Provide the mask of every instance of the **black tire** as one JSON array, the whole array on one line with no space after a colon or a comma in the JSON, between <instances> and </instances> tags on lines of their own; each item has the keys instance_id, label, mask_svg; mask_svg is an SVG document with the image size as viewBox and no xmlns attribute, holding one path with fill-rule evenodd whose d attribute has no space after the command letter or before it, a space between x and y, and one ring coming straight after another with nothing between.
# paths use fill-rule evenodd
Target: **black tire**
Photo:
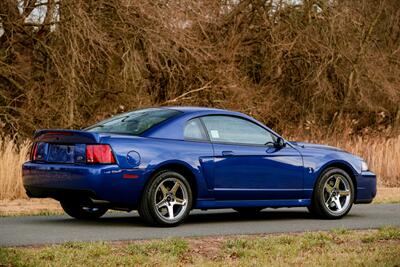
<instances>
[{"instance_id":1,"label":"black tire","mask_svg":"<svg viewBox=\"0 0 400 267\"><path fill-rule=\"evenodd\" d=\"M173 171L162 171L155 175L147 185L144 191L139 204L138 211L139 215L148 223L152 225L172 227L178 225L184 221L188 215L192 207L193 199L192 191L189 183L183 175ZM176 193L181 195L172 195L173 186L171 187L164 186L168 191L165 196L162 196L162 200L158 199L160 197L161 187L166 183L175 183L179 182L179 187ZM177 218L167 218L165 217L171 213L167 206L172 206L172 214L175 214L175 206L177 206ZM158 209L157 210L156 203L160 203L165 199L166 206ZM185 205L169 204L178 200L186 200ZM161 209L168 209L167 214L162 215ZM168 196L172 198L171 202L167 201Z\"/></svg>"},{"instance_id":2,"label":"black tire","mask_svg":"<svg viewBox=\"0 0 400 267\"><path fill-rule=\"evenodd\" d=\"M261 207L239 207L237 208L233 208L234 210L238 212L242 215L247 216L255 215L259 213L259 212L265 208Z\"/></svg>"},{"instance_id":3,"label":"black tire","mask_svg":"<svg viewBox=\"0 0 400 267\"><path fill-rule=\"evenodd\" d=\"M310 211L308 212L315 216L318 216L318 214L315 208L315 205L310 205L312 206L307 206L307 210Z\"/></svg>"},{"instance_id":4,"label":"black tire","mask_svg":"<svg viewBox=\"0 0 400 267\"><path fill-rule=\"evenodd\" d=\"M84 220L92 220L97 219L104 215L107 211L108 209L104 207L98 207L85 205L81 203L77 202L69 201L61 201L60 203L64 211L70 216L77 219Z\"/></svg>"},{"instance_id":5,"label":"black tire","mask_svg":"<svg viewBox=\"0 0 400 267\"><path fill-rule=\"evenodd\" d=\"M312 204L308 208L309 212L314 215L321 218L332 219L337 219L341 218L347 214L350 210L354 202L354 185L352 180L348 173L341 169L337 168L329 168L323 172L318 179L314 188L312 200ZM327 183L332 182L332 179L337 179L340 178L338 189L333 188L329 190L335 190L335 192L327 192L325 187ZM324 204L330 200L333 194L337 194L339 201L340 202L336 205L333 200L328 203L330 204ZM349 198L346 196L348 195L340 196L340 192L348 192ZM342 191L338 190L341 185L342 187ZM344 207L341 207L343 203ZM347 186L349 188L344 188ZM329 199L326 201L324 200Z\"/></svg>"}]
</instances>

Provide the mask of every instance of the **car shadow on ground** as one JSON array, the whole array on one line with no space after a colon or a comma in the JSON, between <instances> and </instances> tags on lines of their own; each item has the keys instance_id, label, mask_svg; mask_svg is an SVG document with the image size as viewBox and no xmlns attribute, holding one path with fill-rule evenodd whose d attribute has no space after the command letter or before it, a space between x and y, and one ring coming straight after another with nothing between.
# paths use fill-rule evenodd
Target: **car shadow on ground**
<instances>
[{"instance_id":1,"label":"car shadow on ground","mask_svg":"<svg viewBox=\"0 0 400 267\"><path fill-rule=\"evenodd\" d=\"M276 221L281 221L279 222L294 220L323 220L315 217L306 210L302 210L298 209L294 210L290 209L275 210L271 209L266 209L261 212L249 215L241 214L232 210L220 210L222 211L214 210L209 212L207 211L195 211L190 214L183 224L186 225L190 225L216 223L243 222L248 222L263 221L267 222ZM97 219L98 220L86 221L76 220L66 216L49 217L47 221L56 222L71 225L82 225L105 226L127 226L148 227L148 224L141 219L136 211L128 213L122 212L110 212L101 218ZM352 218L359 217L359 215L349 214L345 218Z\"/></svg>"},{"instance_id":2,"label":"car shadow on ground","mask_svg":"<svg viewBox=\"0 0 400 267\"><path fill-rule=\"evenodd\" d=\"M187 218L186 223L192 223L215 222L222 222L245 221L257 221L264 220L268 221L275 220L280 220L307 219L313 219L313 216L305 210L303 211L295 210L297 211L284 210L267 210L252 214L243 214L234 211L230 212L225 212L217 213L219 212L207 213L200 213L192 214Z\"/></svg>"}]
</instances>

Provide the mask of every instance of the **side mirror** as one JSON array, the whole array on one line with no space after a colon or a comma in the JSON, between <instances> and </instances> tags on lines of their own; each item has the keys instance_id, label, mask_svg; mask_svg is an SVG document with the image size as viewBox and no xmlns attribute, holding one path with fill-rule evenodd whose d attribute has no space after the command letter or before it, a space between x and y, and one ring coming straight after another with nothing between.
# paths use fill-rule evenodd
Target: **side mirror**
<instances>
[{"instance_id":1,"label":"side mirror","mask_svg":"<svg viewBox=\"0 0 400 267\"><path fill-rule=\"evenodd\" d=\"M278 148L282 148L286 146L286 144L283 138L279 137L278 137L275 143L275 147Z\"/></svg>"}]
</instances>

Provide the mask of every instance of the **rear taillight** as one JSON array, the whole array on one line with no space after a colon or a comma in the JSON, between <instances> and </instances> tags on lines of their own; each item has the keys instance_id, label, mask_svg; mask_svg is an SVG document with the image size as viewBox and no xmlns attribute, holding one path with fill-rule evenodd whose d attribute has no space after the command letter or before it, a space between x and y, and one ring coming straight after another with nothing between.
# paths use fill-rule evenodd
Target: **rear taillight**
<instances>
[{"instance_id":1,"label":"rear taillight","mask_svg":"<svg viewBox=\"0 0 400 267\"><path fill-rule=\"evenodd\" d=\"M86 145L86 162L89 163L93 164L97 163L104 164L111 164L116 163L112 150L110 146L106 144L101 144L97 145Z\"/></svg>"},{"instance_id":2,"label":"rear taillight","mask_svg":"<svg viewBox=\"0 0 400 267\"><path fill-rule=\"evenodd\" d=\"M37 152L38 148L37 150L38 144L36 143L35 142L32 146L30 156L30 160L33 161L37 159Z\"/></svg>"}]
</instances>

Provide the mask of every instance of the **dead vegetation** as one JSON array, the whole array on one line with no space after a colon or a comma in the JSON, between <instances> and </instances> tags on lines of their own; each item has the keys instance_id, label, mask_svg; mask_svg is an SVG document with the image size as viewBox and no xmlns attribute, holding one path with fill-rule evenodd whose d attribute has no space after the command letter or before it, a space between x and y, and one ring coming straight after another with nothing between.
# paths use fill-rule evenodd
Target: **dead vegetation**
<instances>
[{"instance_id":1,"label":"dead vegetation","mask_svg":"<svg viewBox=\"0 0 400 267\"><path fill-rule=\"evenodd\" d=\"M6 199L10 199L27 198L25 191L23 187L22 178L22 164L28 159L28 155L30 148L30 142L24 142L20 145L15 144L14 140L7 138L4 139L0 138L0 200Z\"/></svg>"},{"instance_id":2,"label":"dead vegetation","mask_svg":"<svg viewBox=\"0 0 400 267\"><path fill-rule=\"evenodd\" d=\"M48 1L44 22L34 27L25 20L38 2L25 0L22 14L18 11L15 0L4 0L0 8L0 15L4 30L0 43L0 124L4 133L30 136L36 128L78 128L120 111L154 105L199 105L233 109L249 113L281 132L307 132L312 129L327 135L348 130L353 135L374 132L390 135L398 128L400 117L400 89L400 2L395 0L378 1L372 0L352 1L304 0L302 4L290 4L286 1L261 0L223 1L170 1L76 0Z\"/></svg>"},{"instance_id":3,"label":"dead vegetation","mask_svg":"<svg viewBox=\"0 0 400 267\"><path fill-rule=\"evenodd\" d=\"M217 107L237 110L252 115L292 140L306 140L336 145L367 159L372 169L378 173L381 184L393 186L400 183L399 147L400 101L400 2L396 0L304 0L291 4L286 0L196 1L180 1L72 0L24 1L19 11L15 0L3 0L0 5L0 21L4 32L0 37L0 136L14 136L13 140L5 138L0 139L0 199L23 197L20 167L28 152L28 144L21 142L38 128L79 128L116 113L142 107L160 105L192 105ZM28 19L37 5L46 6L48 12L42 12L43 22L37 23Z\"/></svg>"}]
</instances>

